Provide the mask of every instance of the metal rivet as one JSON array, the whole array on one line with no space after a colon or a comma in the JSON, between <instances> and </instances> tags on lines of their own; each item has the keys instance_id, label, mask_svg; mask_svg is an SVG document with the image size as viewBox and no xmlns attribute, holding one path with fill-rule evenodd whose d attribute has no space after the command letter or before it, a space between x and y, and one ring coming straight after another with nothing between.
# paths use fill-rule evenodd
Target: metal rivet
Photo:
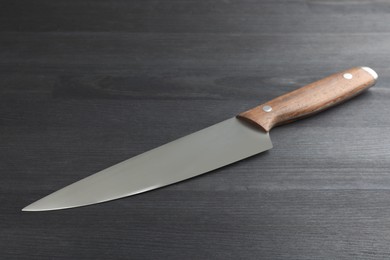
<instances>
[{"instance_id":1,"label":"metal rivet","mask_svg":"<svg viewBox=\"0 0 390 260\"><path fill-rule=\"evenodd\" d=\"M272 107L267 105L265 106L263 106L263 109L262 107L263 111L267 112L271 112L272 111Z\"/></svg>"},{"instance_id":2,"label":"metal rivet","mask_svg":"<svg viewBox=\"0 0 390 260\"><path fill-rule=\"evenodd\" d=\"M348 80L353 78L353 75L349 73L345 73L344 75L343 73L343 77L346 79L348 79Z\"/></svg>"}]
</instances>

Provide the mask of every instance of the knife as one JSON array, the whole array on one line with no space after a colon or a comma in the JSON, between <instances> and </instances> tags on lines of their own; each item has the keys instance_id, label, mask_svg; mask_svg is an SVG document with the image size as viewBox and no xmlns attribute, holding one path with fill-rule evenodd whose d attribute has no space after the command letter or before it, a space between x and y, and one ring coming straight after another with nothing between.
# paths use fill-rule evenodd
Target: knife
<instances>
[{"instance_id":1,"label":"knife","mask_svg":"<svg viewBox=\"0 0 390 260\"><path fill-rule=\"evenodd\" d=\"M43 211L64 209L88 205L112 200L145 192L191 178L254 155L272 148L269 132L273 127L290 122L311 115L347 100L374 85L378 76L376 72L368 67L356 67L332 75L274 99L259 106L224 121L166 144L117 164L74 183L59 190L33 203L22 209L24 211Z\"/></svg>"}]
</instances>

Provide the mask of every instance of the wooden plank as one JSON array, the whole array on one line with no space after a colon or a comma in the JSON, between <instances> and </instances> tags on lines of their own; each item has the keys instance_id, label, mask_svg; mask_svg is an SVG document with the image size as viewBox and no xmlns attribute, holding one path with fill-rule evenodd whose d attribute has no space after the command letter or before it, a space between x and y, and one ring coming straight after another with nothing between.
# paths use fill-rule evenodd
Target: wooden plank
<instances>
[{"instance_id":1,"label":"wooden plank","mask_svg":"<svg viewBox=\"0 0 390 260\"><path fill-rule=\"evenodd\" d=\"M136 1L29 1L1 1L0 8L0 198L2 205L0 216L0 259L389 259L390 163L389 77L390 7L385 1L250 1ZM89 207L42 213L21 213L21 208L63 186L127 158L232 116L280 95L340 70L361 65L373 67L380 77L376 86L355 99L310 118L271 130L274 148L268 152L188 181L141 195Z\"/></svg>"}]
</instances>

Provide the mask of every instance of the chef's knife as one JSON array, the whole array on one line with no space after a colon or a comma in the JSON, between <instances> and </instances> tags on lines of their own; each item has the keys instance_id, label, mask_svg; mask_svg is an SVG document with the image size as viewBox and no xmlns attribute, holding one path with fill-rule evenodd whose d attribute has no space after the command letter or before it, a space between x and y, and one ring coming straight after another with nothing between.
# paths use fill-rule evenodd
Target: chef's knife
<instances>
[{"instance_id":1,"label":"chef's knife","mask_svg":"<svg viewBox=\"0 0 390 260\"><path fill-rule=\"evenodd\" d=\"M275 126L290 122L300 118L308 116L342 102L362 92L375 84L377 77L375 71L367 67L358 67L337 73L276 98L264 104L242 113L237 116L224 121L139 155L101 171L63 188L25 207L22 211L41 211L62 209L83 206L103 202L152 190L196 176L235 162L272 148L272 144L268 132Z\"/></svg>"}]
</instances>

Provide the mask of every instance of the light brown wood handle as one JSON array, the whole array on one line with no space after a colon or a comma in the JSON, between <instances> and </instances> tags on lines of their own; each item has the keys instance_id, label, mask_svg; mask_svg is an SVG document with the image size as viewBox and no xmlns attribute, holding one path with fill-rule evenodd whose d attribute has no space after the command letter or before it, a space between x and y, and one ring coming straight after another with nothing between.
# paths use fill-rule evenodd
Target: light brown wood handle
<instances>
[{"instance_id":1,"label":"light brown wood handle","mask_svg":"<svg viewBox=\"0 0 390 260\"><path fill-rule=\"evenodd\" d=\"M275 126L291 122L318 112L340 103L353 97L374 85L378 76L375 71L367 67L356 67L332 75L293 91L278 97L266 103L238 115L238 117L256 124L267 132Z\"/></svg>"}]
</instances>

